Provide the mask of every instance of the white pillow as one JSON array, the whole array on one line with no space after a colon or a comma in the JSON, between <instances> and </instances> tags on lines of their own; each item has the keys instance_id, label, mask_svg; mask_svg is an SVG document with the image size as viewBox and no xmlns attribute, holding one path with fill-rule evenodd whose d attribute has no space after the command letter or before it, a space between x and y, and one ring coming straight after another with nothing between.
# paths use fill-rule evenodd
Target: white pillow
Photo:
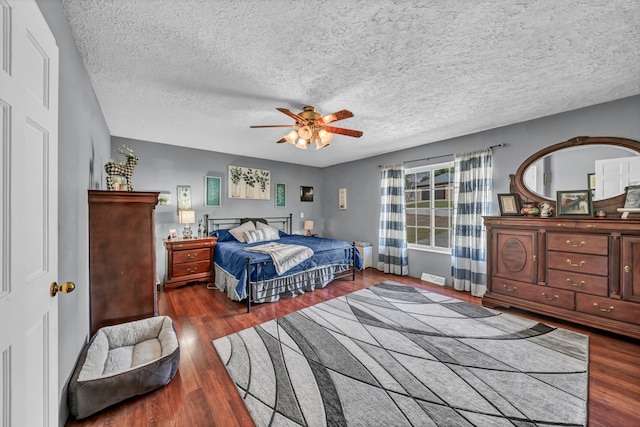
<instances>
[{"instance_id":1,"label":"white pillow","mask_svg":"<svg viewBox=\"0 0 640 427\"><path fill-rule=\"evenodd\" d=\"M278 229L269 225L258 221L256 224L256 229L260 230L261 229L269 229L273 230L277 232L278 230Z\"/></svg>"},{"instance_id":2,"label":"white pillow","mask_svg":"<svg viewBox=\"0 0 640 427\"><path fill-rule=\"evenodd\" d=\"M251 231L245 231L244 236L247 243L252 243L264 241L275 240L279 239L279 235L278 230L272 227L269 227Z\"/></svg>"},{"instance_id":3,"label":"white pillow","mask_svg":"<svg viewBox=\"0 0 640 427\"><path fill-rule=\"evenodd\" d=\"M246 241L244 233L248 231L255 231L255 225L250 221L243 223L239 226L229 230L229 233L233 235L237 240L241 242L246 243Z\"/></svg>"}]
</instances>

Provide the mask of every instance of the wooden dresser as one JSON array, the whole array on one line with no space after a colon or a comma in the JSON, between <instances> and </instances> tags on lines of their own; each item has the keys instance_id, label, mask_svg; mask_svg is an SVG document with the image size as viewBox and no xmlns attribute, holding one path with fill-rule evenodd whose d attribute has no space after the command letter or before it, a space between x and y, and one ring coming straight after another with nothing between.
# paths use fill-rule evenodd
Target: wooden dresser
<instances>
[{"instance_id":1,"label":"wooden dresser","mask_svg":"<svg viewBox=\"0 0 640 427\"><path fill-rule=\"evenodd\" d=\"M158 192L135 192L88 190L89 214L89 258L91 335L101 327L149 317L157 315L156 259L154 213L158 198Z\"/></svg>"},{"instance_id":2,"label":"wooden dresser","mask_svg":"<svg viewBox=\"0 0 640 427\"><path fill-rule=\"evenodd\" d=\"M515 307L583 324L640 339L640 220L628 219L567 218L513 217L485 217L488 243L487 278L487 291L483 299L483 305L490 307Z\"/></svg>"},{"instance_id":3,"label":"wooden dresser","mask_svg":"<svg viewBox=\"0 0 640 427\"><path fill-rule=\"evenodd\" d=\"M214 282L214 260L215 248L218 239L215 237L206 237L202 238L182 239L163 239L167 252L167 273L165 283L165 289L175 288L191 282L205 281L210 282Z\"/></svg>"}]
</instances>

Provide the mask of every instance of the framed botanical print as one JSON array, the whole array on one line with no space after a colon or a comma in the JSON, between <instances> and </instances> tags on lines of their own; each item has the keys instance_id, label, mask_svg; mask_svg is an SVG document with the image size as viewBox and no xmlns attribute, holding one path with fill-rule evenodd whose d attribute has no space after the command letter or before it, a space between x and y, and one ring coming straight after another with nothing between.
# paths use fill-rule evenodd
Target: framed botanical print
<instances>
[{"instance_id":1,"label":"framed botanical print","mask_svg":"<svg viewBox=\"0 0 640 427\"><path fill-rule=\"evenodd\" d=\"M221 177L205 176L205 181L204 185L205 191L205 207L221 207Z\"/></svg>"},{"instance_id":2,"label":"framed botanical print","mask_svg":"<svg viewBox=\"0 0 640 427\"><path fill-rule=\"evenodd\" d=\"M276 183L275 186L275 207L286 207L286 184L282 183Z\"/></svg>"},{"instance_id":3,"label":"framed botanical print","mask_svg":"<svg viewBox=\"0 0 640 427\"><path fill-rule=\"evenodd\" d=\"M191 202L191 187L186 185L177 186L177 207L178 211L185 210L191 210L192 203Z\"/></svg>"},{"instance_id":4,"label":"framed botanical print","mask_svg":"<svg viewBox=\"0 0 640 427\"><path fill-rule=\"evenodd\" d=\"M228 168L228 197L238 199L246 199L269 200L271 188L270 183L270 171L268 170L229 165Z\"/></svg>"}]
</instances>

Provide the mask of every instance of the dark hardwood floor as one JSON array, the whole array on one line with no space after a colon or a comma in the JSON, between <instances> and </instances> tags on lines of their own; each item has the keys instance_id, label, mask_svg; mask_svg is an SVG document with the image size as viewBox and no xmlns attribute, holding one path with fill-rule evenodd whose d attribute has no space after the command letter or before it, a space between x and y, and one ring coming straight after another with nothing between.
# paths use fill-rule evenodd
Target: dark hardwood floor
<instances>
[{"instance_id":1,"label":"dark hardwood floor","mask_svg":"<svg viewBox=\"0 0 640 427\"><path fill-rule=\"evenodd\" d=\"M481 299L453 289L429 284L418 279L385 274L371 268L357 274L355 281L341 279L320 290L291 299L254 306L248 315L244 304L230 301L222 292L207 289L204 284L194 284L159 294L159 312L174 319L180 342L181 358L178 372L170 384L163 388L143 396L134 398L80 421L69 419L68 426L253 426L252 421L212 344L212 340L290 313L302 308L363 288L388 280L414 285L476 304L481 304ZM640 426L640 341L521 311L508 310L512 313L590 336L589 395L588 410L589 426Z\"/></svg>"}]
</instances>

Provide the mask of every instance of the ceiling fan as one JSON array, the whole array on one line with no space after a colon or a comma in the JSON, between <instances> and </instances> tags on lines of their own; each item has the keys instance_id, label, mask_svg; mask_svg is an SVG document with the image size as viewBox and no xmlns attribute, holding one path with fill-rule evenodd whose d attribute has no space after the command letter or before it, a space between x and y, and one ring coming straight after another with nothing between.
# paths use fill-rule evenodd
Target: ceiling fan
<instances>
[{"instance_id":1,"label":"ceiling fan","mask_svg":"<svg viewBox=\"0 0 640 427\"><path fill-rule=\"evenodd\" d=\"M289 142L296 147L302 149L307 149L311 142L315 142L317 150L328 146L331 142L334 134L339 134L358 138L364 135L362 131L353 130L329 126L327 124L348 118L353 117L353 113L347 110L341 110L328 115L322 116L317 112L313 106L305 106L302 112L297 114L285 108L275 108L279 111L289 116L295 120L295 124L289 125L267 125L249 126L252 128L296 128L290 132L284 137L277 141L277 143Z\"/></svg>"}]
</instances>

